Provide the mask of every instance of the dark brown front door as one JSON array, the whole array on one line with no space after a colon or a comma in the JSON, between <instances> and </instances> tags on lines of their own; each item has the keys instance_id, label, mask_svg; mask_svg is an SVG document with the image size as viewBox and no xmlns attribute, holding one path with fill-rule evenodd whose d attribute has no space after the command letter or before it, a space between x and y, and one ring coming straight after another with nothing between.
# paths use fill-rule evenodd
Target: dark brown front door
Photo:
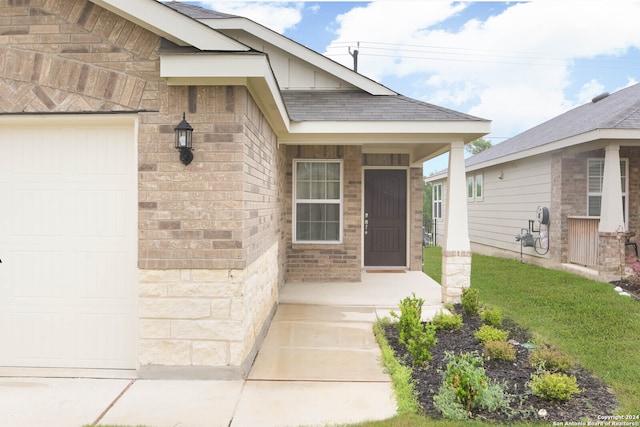
<instances>
[{"instance_id":1,"label":"dark brown front door","mask_svg":"<svg viewBox=\"0 0 640 427\"><path fill-rule=\"evenodd\" d=\"M364 266L406 266L406 170L365 170L364 219Z\"/></svg>"}]
</instances>

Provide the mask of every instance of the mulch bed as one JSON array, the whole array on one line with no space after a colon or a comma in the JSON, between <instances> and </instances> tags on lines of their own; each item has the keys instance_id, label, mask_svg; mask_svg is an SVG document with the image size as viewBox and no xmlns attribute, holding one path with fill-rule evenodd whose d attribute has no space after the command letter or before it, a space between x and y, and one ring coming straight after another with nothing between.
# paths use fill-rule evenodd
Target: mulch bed
<instances>
[{"instance_id":1,"label":"mulch bed","mask_svg":"<svg viewBox=\"0 0 640 427\"><path fill-rule=\"evenodd\" d=\"M625 291L631 294L636 300L640 300L640 282L630 281L626 279L614 281L610 282L610 284L616 287L621 287Z\"/></svg>"},{"instance_id":2,"label":"mulch bed","mask_svg":"<svg viewBox=\"0 0 640 427\"><path fill-rule=\"evenodd\" d=\"M618 401L605 384L581 367L574 367L570 374L576 376L578 385L584 391L565 402L549 402L530 394L527 384L535 370L528 362L530 350L518 344L517 349L516 361L512 362L493 360L485 361L484 369L489 377L507 385L507 391L514 397L511 403L512 410L507 413L497 412L477 412L472 415L474 419L497 422L505 422L538 420L563 422L580 421L586 418L597 421L599 416L613 415ZM444 356L446 351L453 352L457 355L466 352L476 351L482 355L482 347L473 334L482 324L479 316L468 317L459 304L455 310L463 315L463 325L460 330L452 332L437 331L437 343L432 350L432 360L426 368L413 368L413 382L425 414L434 418L443 418L433 404L433 398L437 393L443 381L441 373L446 367ZM397 329L391 324L385 331L386 338L399 359L410 363L411 358L404 345L399 343ZM529 332L506 318L501 328L510 332L509 339L522 343L529 343L533 337ZM547 416L542 419L537 415L541 409L546 410Z\"/></svg>"}]
</instances>

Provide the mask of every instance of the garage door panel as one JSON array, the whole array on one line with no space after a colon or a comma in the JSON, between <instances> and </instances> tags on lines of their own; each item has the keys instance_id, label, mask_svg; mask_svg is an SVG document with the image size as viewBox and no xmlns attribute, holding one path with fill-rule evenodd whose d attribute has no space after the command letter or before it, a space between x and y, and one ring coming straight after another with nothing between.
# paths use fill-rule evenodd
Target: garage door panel
<instances>
[{"instance_id":1,"label":"garage door panel","mask_svg":"<svg viewBox=\"0 0 640 427\"><path fill-rule=\"evenodd\" d=\"M133 123L98 126L94 129L73 127L37 125L20 129L0 127L0 147L7 140L9 156L0 157L0 200L10 200L0 214L0 260L0 338L6 345L0 353L0 366L63 368L135 369L137 365L137 177Z\"/></svg>"}]
</instances>

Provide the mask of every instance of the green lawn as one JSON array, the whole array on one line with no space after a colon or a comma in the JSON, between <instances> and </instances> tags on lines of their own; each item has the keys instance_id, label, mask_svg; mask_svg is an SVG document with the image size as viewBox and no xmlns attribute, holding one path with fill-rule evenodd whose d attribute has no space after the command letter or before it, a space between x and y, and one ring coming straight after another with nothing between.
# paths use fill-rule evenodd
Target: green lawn
<instances>
[{"instance_id":1,"label":"green lawn","mask_svg":"<svg viewBox=\"0 0 640 427\"><path fill-rule=\"evenodd\" d=\"M570 273L520 263L519 260L473 255L472 263L471 286L479 289L481 302L495 308L499 308L504 314L531 331L539 339L557 347L610 386L620 401L617 415L640 415L640 302L628 297L620 297L609 284L586 279ZM433 426L450 427L470 424L440 421L414 415L399 415L388 420L358 424L357 427L410 427ZM425 248L424 272L439 282L441 274L441 248Z\"/></svg>"}]
</instances>

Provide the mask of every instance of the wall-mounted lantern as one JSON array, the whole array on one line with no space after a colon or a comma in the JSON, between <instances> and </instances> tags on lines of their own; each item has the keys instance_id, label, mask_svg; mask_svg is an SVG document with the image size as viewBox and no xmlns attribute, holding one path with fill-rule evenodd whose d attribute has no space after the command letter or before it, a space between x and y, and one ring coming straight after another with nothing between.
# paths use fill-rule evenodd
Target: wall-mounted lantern
<instances>
[{"instance_id":1,"label":"wall-mounted lantern","mask_svg":"<svg viewBox=\"0 0 640 427\"><path fill-rule=\"evenodd\" d=\"M193 160L192 145L192 137L193 129L191 125L187 122L185 117L185 113L183 111L183 118L182 120L175 129L175 148L180 151L180 160L184 165L188 165Z\"/></svg>"}]
</instances>

